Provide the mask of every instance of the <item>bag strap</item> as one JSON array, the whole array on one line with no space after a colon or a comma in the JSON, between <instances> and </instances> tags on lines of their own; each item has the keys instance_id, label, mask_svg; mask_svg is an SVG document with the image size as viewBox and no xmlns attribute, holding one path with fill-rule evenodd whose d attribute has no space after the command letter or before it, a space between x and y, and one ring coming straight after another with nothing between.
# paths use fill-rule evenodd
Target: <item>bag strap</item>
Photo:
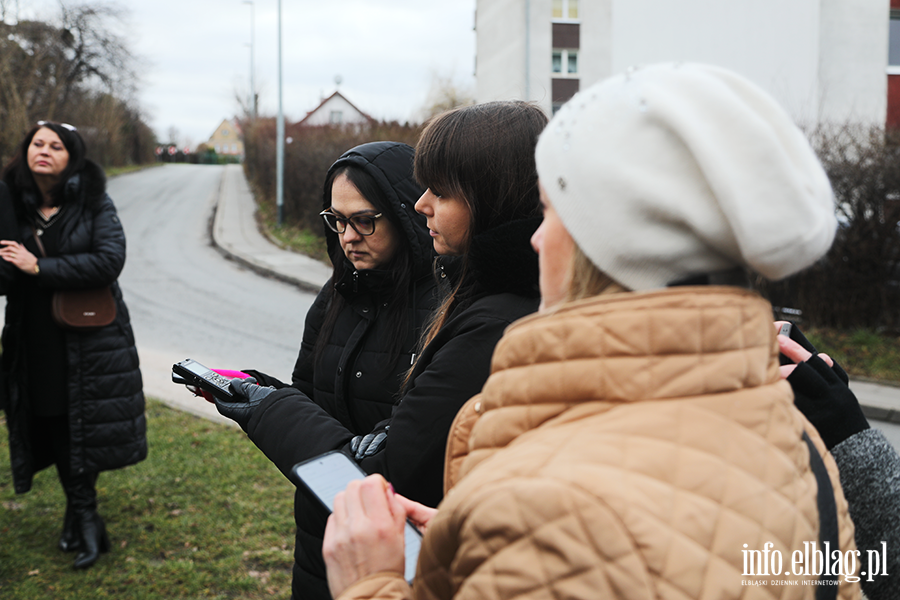
<instances>
[{"instance_id":1,"label":"bag strap","mask_svg":"<svg viewBox=\"0 0 900 600\"><path fill-rule=\"evenodd\" d=\"M817 501L820 528L819 539L820 547L827 541L831 550L840 548L838 537L838 524L836 503L830 478L823 460L808 434L804 430L803 438L808 447L810 456L810 465L816 479L818 488ZM836 600L838 592L837 574L824 575L824 570L819 580L828 584L817 586L815 600ZM826 564L830 561L830 557L826 556L824 558Z\"/></svg>"},{"instance_id":2,"label":"bag strap","mask_svg":"<svg viewBox=\"0 0 900 600\"><path fill-rule=\"evenodd\" d=\"M31 227L35 241L43 257L47 257L47 255L39 235L36 230L34 226Z\"/></svg>"}]
</instances>

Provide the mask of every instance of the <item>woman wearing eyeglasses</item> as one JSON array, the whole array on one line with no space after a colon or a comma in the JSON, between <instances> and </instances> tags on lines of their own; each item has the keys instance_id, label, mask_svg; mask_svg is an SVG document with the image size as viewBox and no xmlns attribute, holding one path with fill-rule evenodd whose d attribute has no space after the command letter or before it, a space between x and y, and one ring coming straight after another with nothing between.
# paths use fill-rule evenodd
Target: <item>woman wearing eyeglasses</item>
<instances>
[{"instance_id":1,"label":"woman wearing eyeglasses","mask_svg":"<svg viewBox=\"0 0 900 600\"><path fill-rule=\"evenodd\" d=\"M258 447L287 475L296 463L337 448L353 455L365 471L384 475L400 493L434 507L443 496L444 449L451 423L460 407L481 388L489 373L491 354L507 325L538 308L537 259L528 241L541 220L533 148L548 119L538 107L524 102L494 102L452 110L433 119L423 132L415 153L415 179L428 188L414 206L427 220L429 243L440 256L434 273L441 284L441 303L427 324L421 346L405 365L412 368L387 420L365 430L354 429L343 416L328 413L296 391L232 382L232 389L247 401L238 403L217 403L219 411L239 422ZM324 514L294 507L299 524L304 519L311 527L302 532L298 525L298 542L292 590L294 598L330 598L321 550L325 521ZM359 245L354 235L348 249L360 260L379 249L373 244ZM358 394L372 372L356 368L347 375ZM354 209L341 207L332 200L330 212L348 218ZM376 232L384 217L376 219Z\"/></svg>"},{"instance_id":2,"label":"woman wearing eyeglasses","mask_svg":"<svg viewBox=\"0 0 900 600\"><path fill-rule=\"evenodd\" d=\"M415 211L415 203L424 190L413 180L413 147L398 142L375 142L360 145L344 153L329 169L324 186L324 221L327 247L333 266L332 277L320 292L307 315L300 351L289 386L258 370L242 369L262 385L276 387L299 404L306 401L344 433L338 442L332 441L332 431L317 428L300 414L284 414L282 421L252 437L259 446L290 446L290 453L311 457L319 445L342 445L348 437L369 433L381 420L389 418L405 375L410 366L423 325L438 301L437 283L433 275L433 251L424 218ZM299 492L295 498L296 541L293 595L299 598L329 597L324 575L312 577L322 565L321 542L324 520ZM219 404L220 411L230 417L229 407ZM292 436L286 430L302 431L302 435Z\"/></svg>"},{"instance_id":3,"label":"woman wearing eyeglasses","mask_svg":"<svg viewBox=\"0 0 900 600\"><path fill-rule=\"evenodd\" d=\"M17 493L29 492L35 473L54 464L67 499L60 550L77 552L74 568L88 568L110 547L104 522L97 510L96 481L99 472L137 463L147 456L142 380L129 315L116 280L125 263L125 235L112 201L107 194L103 169L85 158L85 143L72 125L41 122L26 134L16 155L3 171L0 191L8 189L12 207L2 206L3 213L14 212L14 229L4 223L0 251L3 275L0 279L0 292L8 297L2 340L2 368L0 372L0 405L5 407L14 485ZM94 330L66 330L51 318L51 300L56 290L103 288L110 286L117 308L114 322Z\"/></svg>"}]
</instances>

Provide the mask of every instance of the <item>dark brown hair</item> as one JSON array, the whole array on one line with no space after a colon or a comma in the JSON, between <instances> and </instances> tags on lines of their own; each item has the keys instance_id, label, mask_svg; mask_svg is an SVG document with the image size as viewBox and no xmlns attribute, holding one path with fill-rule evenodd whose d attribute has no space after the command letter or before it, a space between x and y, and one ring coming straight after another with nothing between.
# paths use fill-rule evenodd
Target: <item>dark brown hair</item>
<instances>
[{"instance_id":1,"label":"dark brown hair","mask_svg":"<svg viewBox=\"0 0 900 600\"><path fill-rule=\"evenodd\" d=\"M35 125L27 134L19 146L17 153L7 165L3 172L3 179L8 184L15 195L19 196L26 191L33 192L37 196L36 200L40 203L42 199L36 183L27 162L28 149L37 131L42 128L46 128L56 133L69 154L68 164L60 175L58 183L51 189L50 195L55 206L64 200L63 192L67 181L75 174L81 171L85 165L86 148L83 140L78 132L56 123L45 122L40 125Z\"/></svg>"},{"instance_id":2,"label":"dark brown hair","mask_svg":"<svg viewBox=\"0 0 900 600\"><path fill-rule=\"evenodd\" d=\"M534 151L538 138L548 121L547 116L536 104L520 101L498 101L457 108L437 115L426 125L416 147L414 174L417 181L437 195L463 200L469 208L470 222L463 253L462 276L453 290L434 313L422 341L422 347L427 346L443 325L457 300L464 295L472 283L467 276L467 252L473 237L506 223L541 215Z\"/></svg>"}]
</instances>

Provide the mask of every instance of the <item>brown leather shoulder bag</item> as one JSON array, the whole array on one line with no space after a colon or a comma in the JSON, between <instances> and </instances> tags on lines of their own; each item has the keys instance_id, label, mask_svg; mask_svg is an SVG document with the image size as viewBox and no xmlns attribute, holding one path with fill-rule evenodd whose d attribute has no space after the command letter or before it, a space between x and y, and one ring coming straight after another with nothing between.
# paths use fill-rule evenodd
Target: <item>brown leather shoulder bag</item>
<instances>
[{"instance_id":1,"label":"brown leather shoulder bag","mask_svg":"<svg viewBox=\"0 0 900 600\"><path fill-rule=\"evenodd\" d=\"M62 328L69 330L83 331L96 329L112 323L116 316L116 305L110 285L101 288L69 290L58 290L53 293L51 309L51 315L54 321ZM43 256L47 256L39 235L33 230L35 240Z\"/></svg>"}]
</instances>

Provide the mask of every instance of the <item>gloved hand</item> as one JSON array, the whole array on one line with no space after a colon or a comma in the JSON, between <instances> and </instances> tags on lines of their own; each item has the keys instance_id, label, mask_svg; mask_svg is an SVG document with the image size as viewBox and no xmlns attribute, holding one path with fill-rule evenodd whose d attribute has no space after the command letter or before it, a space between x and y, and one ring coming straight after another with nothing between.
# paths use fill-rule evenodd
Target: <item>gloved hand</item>
<instances>
[{"instance_id":1,"label":"gloved hand","mask_svg":"<svg viewBox=\"0 0 900 600\"><path fill-rule=\"evenodd\" d=\"M378 452L384 445L386 441L390 425L385 425L383 429L376 430L364 436L355 436L350 443L350 448L354 455L355 460L359 461Z\"/></svg>"},{"instance_id":2,"label":"gloved hand","mask_svg":"<svg viewBox=\"0 0 900 600\"><path fill-rule=\"evenodd\" d=\"M816 350L794 324L789 340L779 335L778 340L781 353L791 363L797 364L785 379L791 384L795 397L794 404L816 428L829 450L853 435L870 427L855 396L849 388L847 374L832 358L826 359L834 364L830 367L818 354Z\"/></svg>"},{"instance_id":3,"label":"gloved hand","mask_svg":"<svg viewBox=\"0 0 900 600\"><path fill-rule=\"evenodd\" d=\"M263 399L276 389L273 387L261 386L257 384L255 378L250 377L245 379L232 379L229 385L230 389L235 399L231 402L226 402L214 397L215 404L219 413L235 421L245 432L255 410Z\"/></svg>"},{"instance_id":4,"label":"gloved hand","mask_svg":"<svg viewBox=\"0 0 900 600\"><path fill-rule=\"evenodd\" d=\"M808 341L795 323L791 322L792 327L789 338L799 344L805 349L814 355L818 354L817 349ZM847 374L839 364L832 359L833 364L831 368L842 382L849 385L849 378ZM782 353L780 356L782 364L792 364L799 361L786 356ZM784 322L775 322L779 324Z\"/></svg>"},{"instance_id":5,"label":"gloved hand","mask_svg":"<svg viewBox=\"0 0 900 600\"><path fill-rule=\"evenodd\" d=\"M855 396L849 388L839 377L822 359L815 355L804 362L799 363L787 379L794 391L796 406L816 428L829 450L855 434L870 427Z\"/></svg>"}]
</instances>

